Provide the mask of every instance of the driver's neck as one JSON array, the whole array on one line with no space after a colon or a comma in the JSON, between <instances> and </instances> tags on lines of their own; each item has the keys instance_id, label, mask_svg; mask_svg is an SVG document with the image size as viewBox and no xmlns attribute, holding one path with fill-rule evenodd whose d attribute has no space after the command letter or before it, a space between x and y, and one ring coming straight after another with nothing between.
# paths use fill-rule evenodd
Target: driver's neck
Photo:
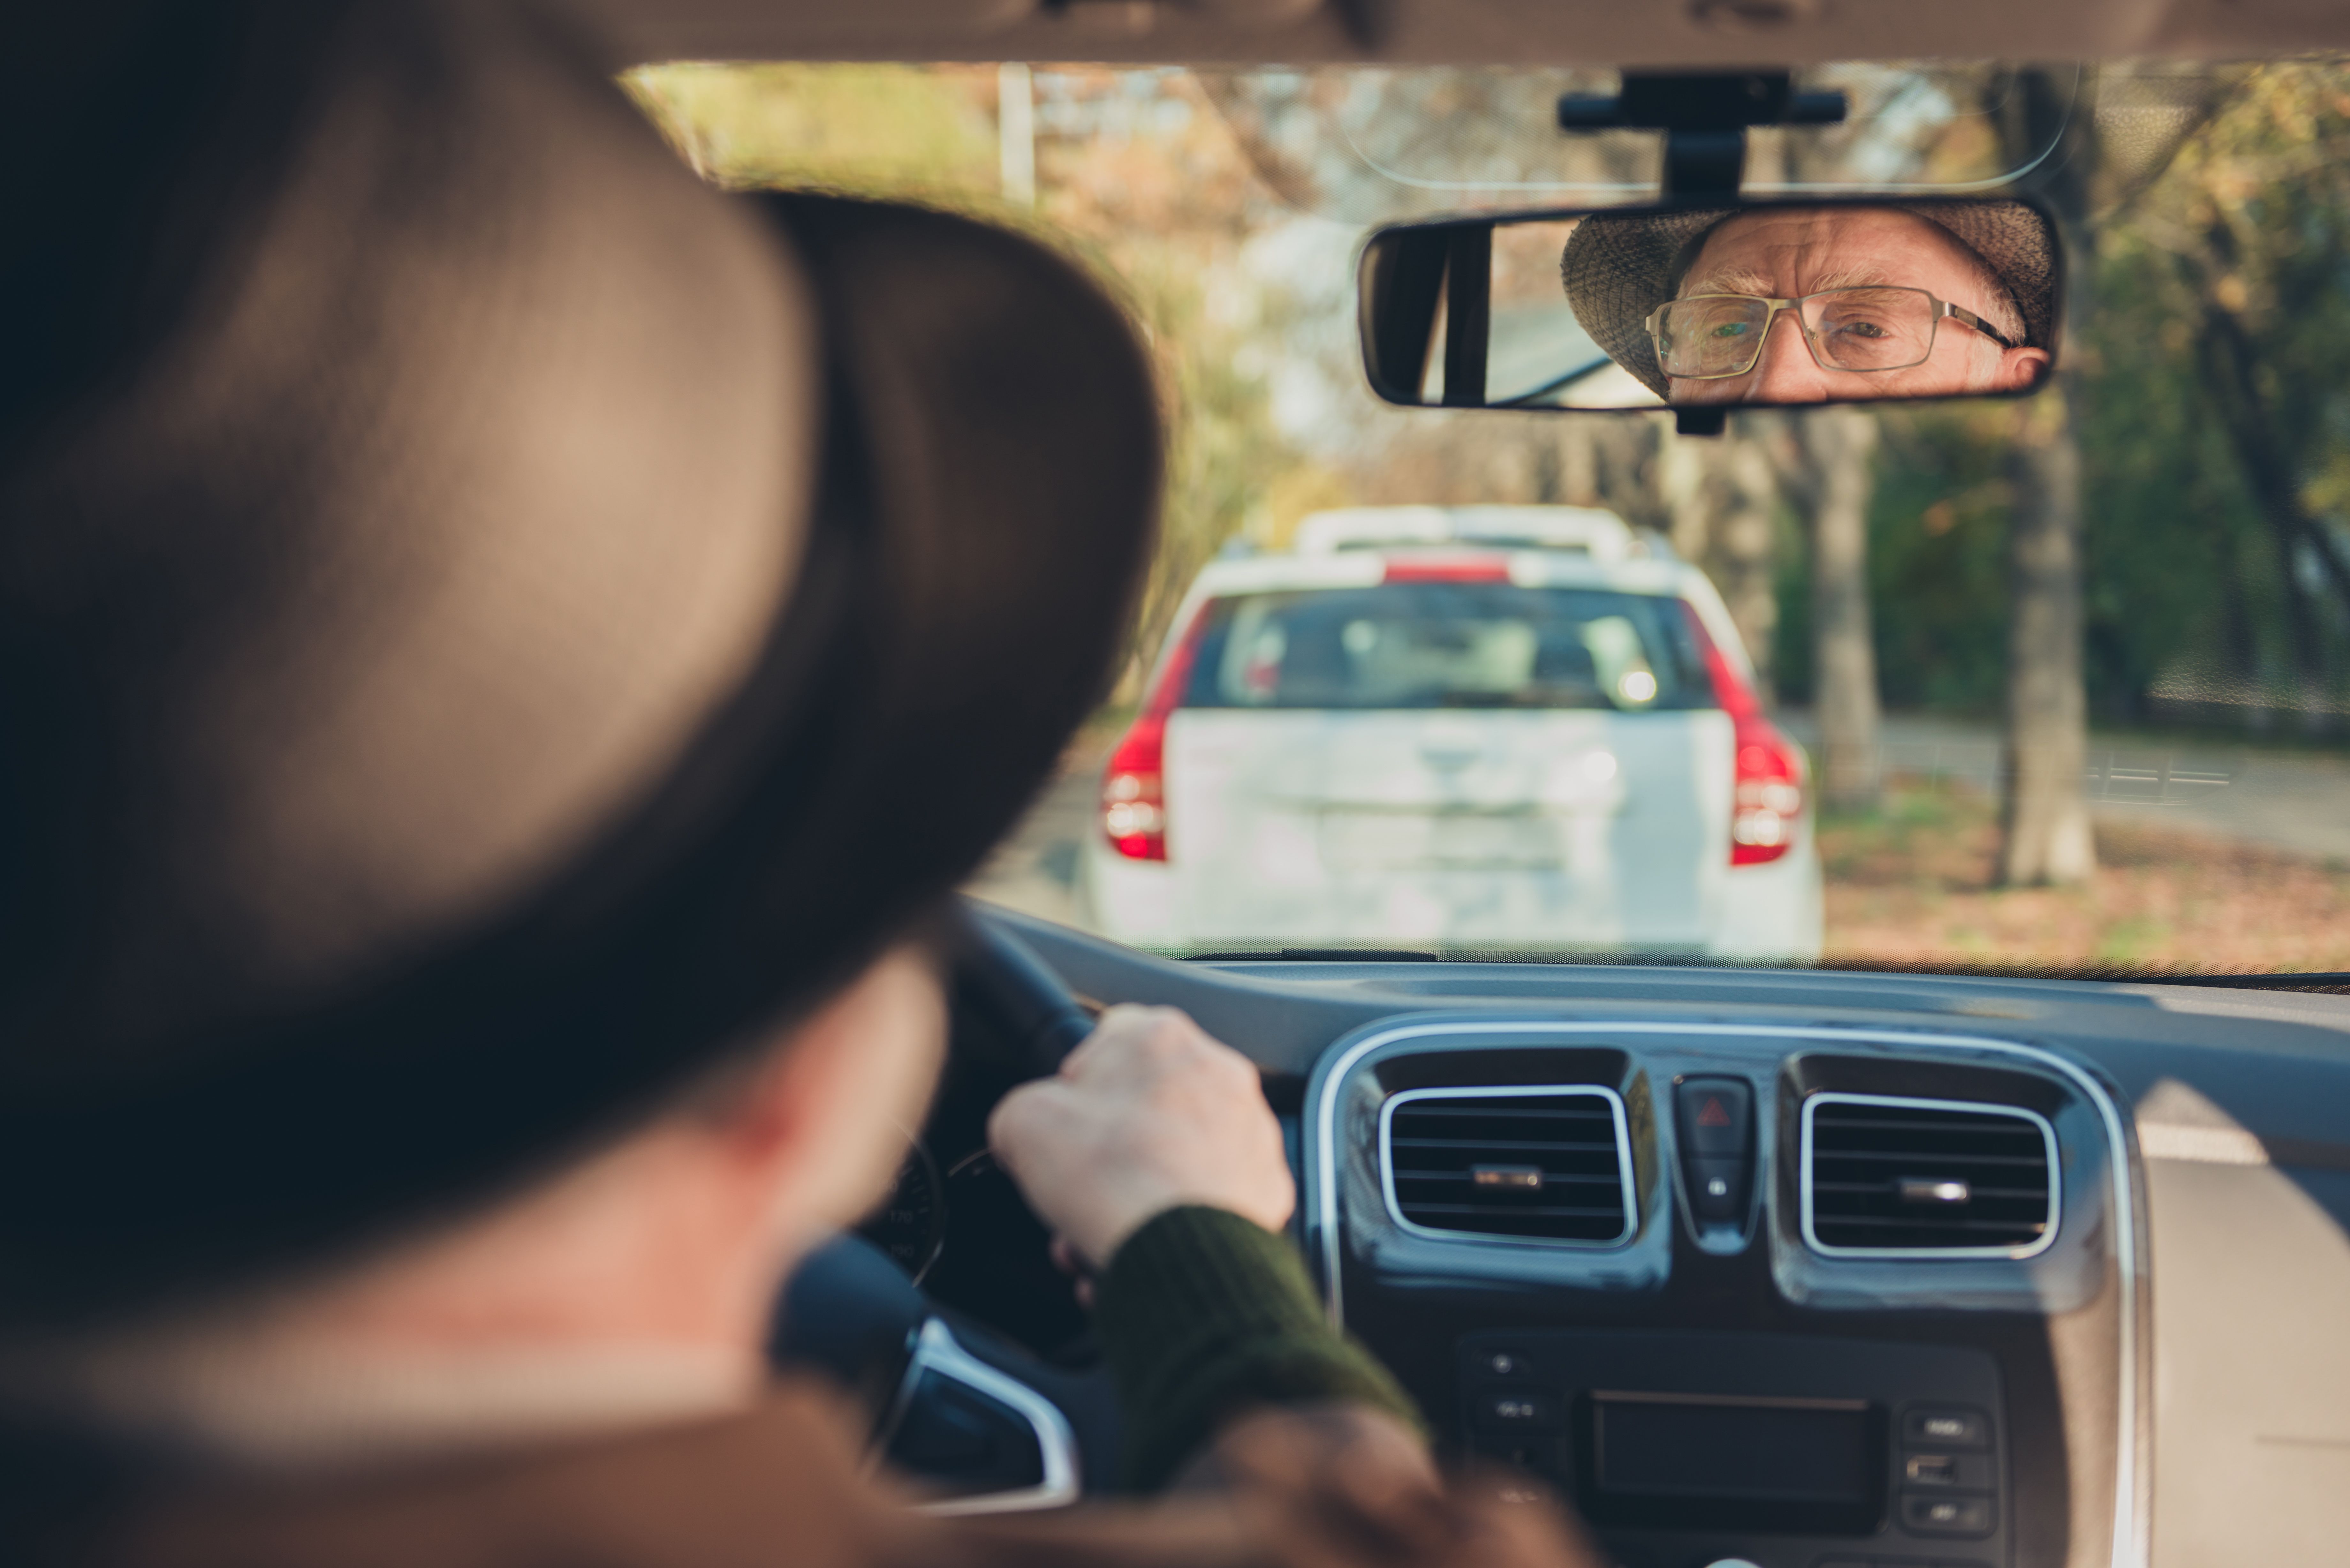
<instances>
[{"instance_id":1,"label":"driver's neck","mask_svg":"<svg viewBox=\"0 0 2350 1568\"><path fill-rule=\"evenodd\" d=\"M276 1470L343 1468L449 1451L543 1442L724 1413L754 1403L766 1381L764 1345L776 1285L802 1248L777 1234L771 1194L740 1199L709 1180L655 1129L494 1211L318 1279L80 1344L0 1347L0 1402L21 1412L87 1425L231 1465Z\"/></svg>"},{"instance_id":2,"label":"driver's neck","mask_svg":"<svg viewBox=\"0 0 2350 1568\"><path fill-rule=\"evenodd\" d=\"M54 1376L14 1392L33 1397L42 1415L235 1470L308 1474L594 1438L656 1425L722 1416L750 1407L763 1381L756 1363L717 1349L638 1345L450 1349L273 1340L122 1350L80 1362L66 1387Z\"/></svg>"}]
</instances>

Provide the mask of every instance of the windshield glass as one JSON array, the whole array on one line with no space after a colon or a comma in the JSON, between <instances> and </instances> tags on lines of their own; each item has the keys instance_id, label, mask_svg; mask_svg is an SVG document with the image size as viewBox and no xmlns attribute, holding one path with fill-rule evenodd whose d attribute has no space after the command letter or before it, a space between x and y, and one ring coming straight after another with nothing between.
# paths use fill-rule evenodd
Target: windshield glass
<instances>
[{"instance_id":1,"label":"windshield glass","mask_svg":"<svg viewBox=\"0 0 2350 1568\"><path fill-rule=\"evenodd\" d=\"M1369 392L1356 340L1355 269L1367 225L1407 210L1653 195L1655 140L1617 133L1564 143L1547 109L1559 90L1607 91L1607 73L1180 70L1058 66L677 65L632 73L629 90L682 153L713 181L910 194L1041 234L1110 282L1145 328L1171 421L1163 537L1112 692L1024 826L972 885L982 895L1178 955L1368 948L1457 955L2161 974L2350 971L2350 68L2303 61L2217 68L1837 66L1804 78L1850 94L1853 119L1832 132L1758 134L1747 167L1756 191L2016 193L2046 211L2066 250L2060 373L2021 400L1733 413L1721 439L1678 438L1669 415L1398 409ZM1523 265L1526 319L1567 322L1555 244ZM1638 384L1597 375L1568 401L1637 401ZM1544 353L1575 358L1562 327Z\"/></svg>"}]
</instances>

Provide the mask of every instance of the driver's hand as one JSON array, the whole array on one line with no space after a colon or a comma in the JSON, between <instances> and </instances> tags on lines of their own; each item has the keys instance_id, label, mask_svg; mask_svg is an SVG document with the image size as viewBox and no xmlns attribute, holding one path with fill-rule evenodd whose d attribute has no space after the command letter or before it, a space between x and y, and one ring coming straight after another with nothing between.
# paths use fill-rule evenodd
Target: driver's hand
<instances>
[{"instance_id":1,"label":"driver's hand","mask_svg":"<svg viewBox=\"0 0 2350 1568\"><path fill-rule=\"evenodd\" d=\"M1084 1265L1097 1270L1148 1220L1174 1207L1202 1204L1229 1210L1274 1231L1285 1224L1295 1206L1295 1189L1278 1122L1264 1099L1256 1067L1174 1009L1120 1005L1106 1012L1094 1033L1066 1059L1057 1075L1022 1085L1000 1102L989 1123L990 1146L1039 1216Z\"/></svg>"}]
</instances>

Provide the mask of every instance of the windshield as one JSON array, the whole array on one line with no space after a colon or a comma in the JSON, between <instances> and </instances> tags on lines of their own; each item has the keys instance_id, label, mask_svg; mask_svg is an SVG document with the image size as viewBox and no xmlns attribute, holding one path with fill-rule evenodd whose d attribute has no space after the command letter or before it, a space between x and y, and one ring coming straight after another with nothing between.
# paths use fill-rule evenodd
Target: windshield
<instances>
[{"instance_id":1,"label":"windshield","mask_svg":"<svg viewBox=\"0 0 2350 1568\"><path fill-rule=\"evenodd\" d=\"M1222 73L1078 67L666 66L631 74L630 91L710 179L919 196L1044 234L1109 281L1146 328L1171 419L1163 540L1114 690L1029 819L972 885L983 896L1173 955L1370 949L1466 956L2166 974L2350 971L2350 68L2310 61L2217 68L1850 66L1812 73L1862 106L1833 136L1758 135L1747 171L1757 190L2019 192L2048 211L2068 251L2063 373L2026 400L1734 415L1721 439L1678 438L1668 416L1396 409L1371 396L1356 348L1354 268L1369 222L1437 203L1651 196L1655 145L1617 135L1555 160L1555 126L1529 119L1565 80L1519 71ZM1558 320L1555 246L1526 262L1527 311Z\"/></svg>"}]
</instances>

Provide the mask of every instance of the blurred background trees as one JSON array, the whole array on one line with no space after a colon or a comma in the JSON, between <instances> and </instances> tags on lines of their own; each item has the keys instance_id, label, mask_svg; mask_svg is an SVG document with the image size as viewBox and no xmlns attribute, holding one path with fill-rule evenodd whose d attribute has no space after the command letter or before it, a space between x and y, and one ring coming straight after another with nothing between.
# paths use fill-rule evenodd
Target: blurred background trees
<instances>
[{"instance_id":1,"label":"blurred background trees","mask_svg":"<svg viewBox=\"0 0 2350 1568\"><path fill-rule=\"evenodd\" d=\"M1006 75L993 67L677 66L635 73L630 88L697 168L730 184L810 184L910 195L1033 226L1097 269L1128 300L1149 336L1173 423L1166 541L1135 647L1147 655L1197 565L1231 543L1277 547L1305 511L1354 502L1596 502L1666 534L1722 587L1780 703L1811 711L1829 801L1865 809L1879 787L1878 711L2014 722L2047 691L2071 743L2039 776L2078 799L2083 726L2196 725L2322 741L2341 732L2350 684L2350 78L2339 67L2291 64L2198 71L2116 70L2094 82L1978 67L1851 73L1856 122L1830 132L1757 134L1753 173L1764 184L1979 181L2013 168L2076 215L2075 276L2098 304L2069 338L2067 386L2021 404L1957 404L1802 418L1745 413L1721 441L1679 441L1656 418L1404 411L1378 404L1362 385L1353 338L1352 255L1366 223L1449 207L1636 200L1656 179L1655 141L1635 135L1560 138L1545 108L1562 88L1605 88L1567 73L1263 72L1222 76L1036 66L1027 78L1033 199L1005 188ZM2059 809L2003 858L2018 882L2080 873L2086 845ZM2054 517L2070 556L2037 590L2024 548Z\"/></svg>"}]
</instances>

